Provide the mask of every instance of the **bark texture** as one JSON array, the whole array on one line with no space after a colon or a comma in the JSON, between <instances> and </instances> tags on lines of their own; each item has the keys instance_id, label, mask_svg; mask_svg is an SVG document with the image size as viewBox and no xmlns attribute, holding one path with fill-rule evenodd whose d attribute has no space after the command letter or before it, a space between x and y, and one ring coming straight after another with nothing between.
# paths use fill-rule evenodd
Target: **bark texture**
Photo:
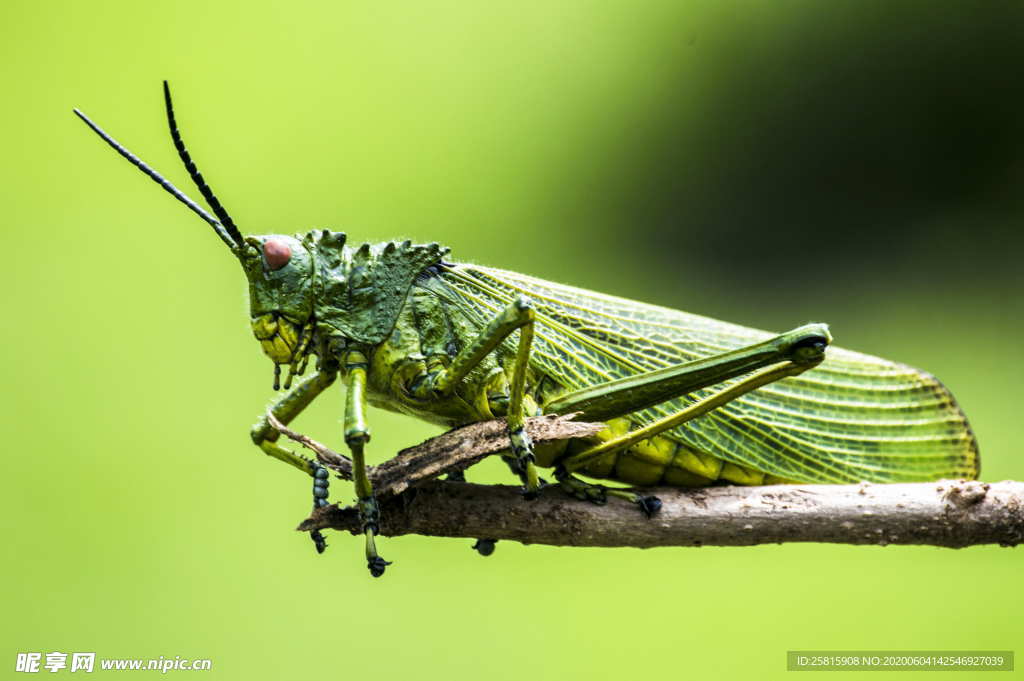
<instances>
[{"instance_id":1,"label":"bark texture","mask_svg":"<svg viewBox=\"0 0 1024 681\"><path fill-rule=\"evenodd\" d=\"M745 546L768 543L799 542L929 545L956 548L983 544L1018 545L1024 538L1024 483L1009 481L990 483L963 480L905 484L729 486L686 490L670 488L644 489L662 499L662 510L649 520L631 503L613 498L603 507L569 498L558 488L546 488L537 501L525 501L517 488L431 480L382 503L381 533L386 536L413 534L435 536L497 539L565 546L639 547L672 546ZM359 529L354 509L327 505L298 526L301 531L322 528L353 531Z\"/></svg>"},{"instance_id":2,"label":"bark texture","mask_svg":"<svg viewBox=\"0 0 1024 681\"><path fill-rule=\"evenodd\" d=\"M378 500L399 494L422 481L445 474L462 471L487 456L509 449L507 423L503 418L471 424L442 434L413 447L401 450L396 456L377 466L367 466L367 472ZM602 423L577 422L572 420L577 414L532 417L526 419L525 426L534 443L563 439L588 437L607 427ZM314 452L319 463L346 480L352 480L352 463L349 458L304 435L286 427L268 411L268 421L279 432Z\"/></svg>"},{"instance_id":3,"label":"bark texture","mask_svg":"<svg viewBox=\"0 0 1024 681\"><path fill-rule=\"evenodd\" d=\"M990 483L962 480L902 484L726 486L695 489L645 488L642 492L660 497L663 508L648 520L633 503L613 497L603 506L570 498L556 486L545 488L537 500L525 501L518 487L480 485L436 479L440 475L464 469L483 458L507 448L506 422L499 420L475 424L440 435L405 451L369 471L380 506L382 536L415 535L495 539L565 546L645 547L666 546L737 546L789 542L930 545L955 548L984 544L1016 545L1024 541L1024 483L1013 481ZM528 418L526 427L535 441L582 437L599 432L605 425L573 422L570 415ZM303 531L327 528L358 533L359 523L355 509L330 505L317 510L296 528ZM344 478L351 479L351 461L303 435L287 429L271 416L271 423L284 434L314 451L319 462Z\"/></svg>"}]
</instances>

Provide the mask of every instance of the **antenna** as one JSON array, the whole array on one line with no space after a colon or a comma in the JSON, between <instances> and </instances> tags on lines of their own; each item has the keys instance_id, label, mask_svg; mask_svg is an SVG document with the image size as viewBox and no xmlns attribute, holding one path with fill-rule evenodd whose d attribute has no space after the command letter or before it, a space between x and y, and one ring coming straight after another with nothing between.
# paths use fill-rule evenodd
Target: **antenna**
<instances>
[{"instance_id":1,"label":"antenna","mask_svg":"<svg viewBox=\"0 0 1024 681\"><path fill-rule=\"evenodd\" d=\"M128 150L109 135L101 128L78 109L73 109L74 113L81 119L99 136L116 151L203 219L212 226L220 238L234 251L239 247L231 238L221 223L157 172Z\"/></svg>"},{"instance_id":2,"label":"antenna","mask_svg":"<svg viewBox=\"0 0 1024 681\"><path fill-rule=\"evenodd\" d=\"M186 148L178 129L174 113L168 82L164 79L163 86L167 117L171 135L175 146L186 169L199 191L220 221L228 235L239 245L243 245L243 238L228 212L223 207L197 168Z\"/></svg>"}]
</instances>

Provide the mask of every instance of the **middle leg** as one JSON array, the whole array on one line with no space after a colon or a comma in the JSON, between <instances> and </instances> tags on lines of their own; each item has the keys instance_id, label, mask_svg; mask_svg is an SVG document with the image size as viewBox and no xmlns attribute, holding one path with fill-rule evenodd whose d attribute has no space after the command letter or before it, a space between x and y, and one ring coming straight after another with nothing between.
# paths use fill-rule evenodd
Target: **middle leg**
<instances>
[{"instance_id":1,"label":"middle leg","mask_svg":"<svg viewBox=\"0 0 1024 681\"><path fill-rule=\"evenodd\" d=\"M353 477L361 526L365 539L365 552L368 569L373 577L379 577L384 574L386 566L392 564L378 555L375 543L375 536L379 531L379 510L366 469L364 448L371 436L365 420L367 359L362 351L353 350L345 354L342 363L342 370L345 376L348 392L345 413L345 442L350 451L353 464Z\"/></svg>"},{"instance_id":2,"label":"middle leg","mask_svg":"<svg viewBox=\"0 0 1024 681\"><path fill-rule=\"evenodd\" d=\"M466 376L517 329L520 333L508 403L507 417L511 448L509 459L510 465L523 481L527 498L534 498L541 487L533 455L533 444L525 428L525 385L534 330L535 314L532 303L521 295L495 316L481 331L477 337L457 354L448 367L436 373L427 375L410 387L410 392L417 397L427 399L437 395L444 396L451 394Z\"/></svg>"}]
</instances>

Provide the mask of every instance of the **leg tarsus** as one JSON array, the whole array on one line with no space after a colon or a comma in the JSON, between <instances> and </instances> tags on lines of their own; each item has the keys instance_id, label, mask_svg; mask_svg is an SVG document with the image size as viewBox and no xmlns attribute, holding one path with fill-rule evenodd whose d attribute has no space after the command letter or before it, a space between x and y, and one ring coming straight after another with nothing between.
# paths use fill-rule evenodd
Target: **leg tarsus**
<instances>
[{"instance_id":1,"label":"leg tarsus","mask_svg":"<svg viewBox=\"0 0 1024 681\"><path fill-rule=\"evenodd\" d=\"M471 548L475 550L482 556L486 557L492 555L495 550L495 545L498 540L494 539L477 539L475 544Z\"/></svg>"},{"instance_id":2,"label":"leg tarsus","mask_svg":"<svg viewBox=\"0 0 1024 681\"><path fill-rule=\"evenodd\" d=\"M366 550L367 566L371 576L377 578L383 575L387 566L393 563L385 560L377 554L375 546L374 537L376 531L376 527L369 527L365 530L366 544Z\"/></svg>"},{"instance_id":3,"label":"leg tarsus","mask_svg":"<svg viewBox=\"0 0 1024 681\"><path fill-rule=\"evenodd\" d=\"M326 468L314 462L312 464L314 469L313 476L314 480L313 485L313 502L314 508L318 508L327 504L329 481L329 474Z\"/></svg>"},{"instance_id":4,"label":"leg tarsus","mask_svg":"<svg viewBox=\"0 0 1024 681\"><path fill-rule=\"evenodd\" d=\"M560 487L568 494L579 500L601 505L606 503L609 490L603 486L581 480L559 466L554 473Z\"/></svg>"},{"instance_id":5,"label":"leg tarsus","mask_svg":"<svg viewBox=\"0 0 1024 681\"><path fill-rule=\"evenodd\" d=\"M637 505L647 518L651 518L655 514L660 511L662 504L661 500L657 497L652 495L644 496L631 491L615 489L608 489L606 493L610 496L618 497Z\"/></svg>"},{"instance_id":6,"label":"leg tarsus","mask_svg":"<svg viewBox=\"0 0 1024 681\"><path fill-rule=\"evenodd\" d=\"M393 562L386 561L379 556L377 556L368 559L368 568L371 575L376 578L381 577L385 572L386 566L391 565Z\"/></svg>"},{"instance_id":7,"label":"leg tarsus","mask_svg":"<svg viewBox=\"0 0 1024 681\"><path fill-rule=\"evenodd\" d=\"M649 518L660 511L662 503L658 497L651 495L644 496L627 490L612 488L582 480L567 471L560 467L554 472L561 488L575 498L599 505L604 505L609 497L615 497L623 499L637 505L640 510Z\"/></svg>"},{"instance_id":8,"label":"leg tarsus","mask_svg":"<svg viewBox=\"0 0 1024 681\"><path fill-rule=\"evenodd\" d=\"M658 497L651 495L640 497L637 503L648 519L651 518L661 510L662 506L661 500Z\"/></svg>"},{"instance_id":9,"label":"leg tarsus","mask_svg":"<svg viewBox=\"0 0 1024 681\"><path fill-rule=\"evenodd\" d=\"M327 505L328 490L329 484L329 474L327 469L315 462L310 462L313 469L313 509L315 510L320 507ZM318 554L322 554L325 550L327 546L324 536L319 530L314 530L310 532L310 537L313 542Z\"/></svg>"},{"instance_id":10,"label":"leg tarsus","mask_svg":"<svg viewBox=\"0 0 1024 681\"><path fill-rule=\"evenodd\" d=\"M478 538L471 548L476 551L482 556L486 557L492 555L495 549L496 539ZM461 470L451 472L446 477L447 481L466 482L465 472Z\"/></svg>"},{"instance_id":11,"label":"leg tarsus","mask_svg":"<svg viewBox=\"0 0 1024 681\"><path fill-rule=\"evenodd\" d=\"M367 560L367 566L372 577L379 577L383 575L387 566L393 563L386 561L377 553L374 536L379 532L379 508L375 499L372 495L370 497L359 499L358 504L359 515L365 538L365 553Z\"/></svg>"},{"instance_id":12,"label":"leg tarsus","mask_svg":"<svg viewBox=\"0 0 1024 681\"><path fill-rule=\"evenodd\" d=\"M324 535L318 530L314 530L310 532L310 536L314 544L318 554L322 554L325 550L327 546Z\"/></svg>"}]
</instances>

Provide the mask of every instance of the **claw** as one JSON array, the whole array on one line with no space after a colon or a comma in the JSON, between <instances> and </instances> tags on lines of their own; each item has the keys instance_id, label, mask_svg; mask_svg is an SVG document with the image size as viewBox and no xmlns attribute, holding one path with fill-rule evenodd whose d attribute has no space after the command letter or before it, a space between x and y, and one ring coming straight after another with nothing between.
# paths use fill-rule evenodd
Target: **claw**
<instances>
[{"instance_id":1,"label":"claw","mask_svg":"<svg viewBox=\"0 0 1024 681\"><path fill-rule=\"evenodd\" d=\"M477 539L476 543L471 547L475 550L482 556L486 557L492 555L495 550L496 539Z\"/></svg>"},{"instance_id":2,"label":"claw","mask_svg":"<svg viewBox=\"0 0 1024 681\"><path fill-rule=\"evenodd\" d=\"M372 576L376 578L383 575L387 566L392 564L392 562L386 561L379 556L375 556L375 557L368 559L368 568Z\"/></svg>"},{"instance_id":3,"label":"claw","mask_svg":"<svg viewBox=\"0 0 1024 681\"><path fill-rule=\"evenodd\" d=\"M318 554L322 554L325 550L327 546L324 535L318 530L314 530L310 532L310 537L314 543Z\"/></svg>"},{"instance_id":4,"label":"claw","mask_svg":"<svg viewBox=\"0 0 1024 681\"><path fill-rule=\"evenodd\" d=\"M649 518L659 512L662 506L661 500L655 496L645 496L639 498L637 502L642 512Z\"/></svg>"},{"instance_id":5,"label":"claw","mask_svg":"<svg viewBox=\"0 0 1024 681\"><path fill-rule=\"evenodd\" d=\"M531 492L526 486L522 487L521 491L525 500L531 501L537 499L541 491L542 490L551 485L544 478L538 478L539 485L537 490Z\"/></svg>"}]
</instances>

